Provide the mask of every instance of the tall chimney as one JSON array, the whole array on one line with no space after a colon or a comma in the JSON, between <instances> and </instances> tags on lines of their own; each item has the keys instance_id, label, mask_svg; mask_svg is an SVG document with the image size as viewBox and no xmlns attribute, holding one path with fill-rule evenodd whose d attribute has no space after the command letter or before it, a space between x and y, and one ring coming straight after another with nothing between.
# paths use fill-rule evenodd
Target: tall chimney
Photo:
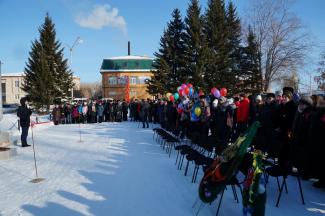
<instances>
[{"instance_id":1,"label":"tall chimney","mask_svg":"<svg viewBox=\"0 0 325 216\"><path fill-rule=\"evenodd\" d=\"M131 52L130 41L128 41L128 56L132 55L131 54Z\"/></svg>"}]
</instances>

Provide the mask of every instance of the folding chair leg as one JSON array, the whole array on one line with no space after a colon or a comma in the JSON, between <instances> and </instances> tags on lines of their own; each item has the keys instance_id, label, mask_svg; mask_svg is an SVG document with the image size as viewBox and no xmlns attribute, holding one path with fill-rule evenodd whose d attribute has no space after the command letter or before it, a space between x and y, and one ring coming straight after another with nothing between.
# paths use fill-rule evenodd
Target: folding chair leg
<instances>
[{"instance_id":1,"label":"folding chair leg","mask_svg":"<svg viewBox=\"0 0 325 216\"><path fill-rule=\"evenodd\" d=\"M195 176L197 168L197 165L195 165L192 177L192 183L194 183Z\"/></svg>"},{"instance_id":2,"label":"folding chair leg","mask_svg":"<svg viewBox=\"0 0 325 216\"><path fill-rule=\"evenodd\" d=\"M277 208L279 205L280 199L282 194L283 188L285 184L285 177L284 177L281 187L279 193L276 205Z\"/></svg>"},{"instance_id":3,"label":"folding chair leg","mask_svg":"<svg viewBox=\"0 0 325 216\"><path fill-rule=\"evenodd\" d=\"M177 165L177 163L179 155L179 151L177 151L177 155L175 165Z\"/></svg>"},{"instance_id":4,"label":"folding chair leg","mask_svg":"<svg viewBox=\"0 0 325 216\"><path fill-rule=\"evenodd\" d=\"M299 187L300 193L302 201L302 204L305 205L304 197L301 183L300 176L299 175L297 176Z\"/></svg>"},{"instance_id":5,"label":"folding chair leg","mask_svg":"<svg viewBox=\"0 0 325 216\"><path fill-rule=\"evenodd\" d=\"M182 156L179 162L179 166L178 169L181 170L182 168L183 162L185 155L182 155Z\"/></svg>"},{"instance_id":6,"label":"folding chair leg","mask_svg":"<svg viewBox=\"0 0 325 216\"><path fill-rule=\"evenodd\" d=\"M286 179L284 177L284 182L285 180L284 184L285 183L284 187L285 185L285 190L288 195L287 183L286 185Z\"/></svg>"},{"instance_id":7,"label":"folding chair leg","mask_svg":"<svg viewBox=\"0 0 325 216\"><path fill-rule=\"evenodd\" d=\"M278 189L280 192L280 186L279 179L280 178L276 177Z\"/></svg>"},{"instance_id":8,"label":"folding chair leg","mask_svg":"<svg viewBox=\"0 0 325 216\"><path fill-rule=\"evenodd\" d=\"M189 165L189 161L188 159L186 166L184 176L187 176L188 169Z\"/></svg>"},{"instance_id":9,"label":"folding chair leg","mask_svg":"<svg viewBox=\"0 0 325 216\"><path fill-rule=\"evenodd\" d=\"M223 189L219 202L216 214L216 216L218 216L221 204L223 198L224 190L226 189Z\"/></svg>"},{"instance_id":10,"label":"folding chair leg","mask_svg":"<svg viewBox=\"0 0 325 216\"><path fill-rule=\"evenodd\" d=\"M200 166L198 166L197 169L195 176L194 183L196 182L197 177Z\"/></svg>"},{"instance_id":11,"label":"folding chair leg","mask_svg":"<svg viewBox=\"0 0 325 216\"><path fill-rule=\"evenodd\" d=\"M237 194L236 189L234 185L231 185L234 197L235 200L238 204L239 202L239 200Z\"/></svg>"}]
</instances>

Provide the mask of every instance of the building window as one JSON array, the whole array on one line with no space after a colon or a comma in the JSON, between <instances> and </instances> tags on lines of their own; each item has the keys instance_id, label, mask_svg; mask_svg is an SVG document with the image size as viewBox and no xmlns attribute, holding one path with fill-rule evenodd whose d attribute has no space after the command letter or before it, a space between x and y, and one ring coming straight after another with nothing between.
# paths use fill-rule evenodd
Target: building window
<instances>
[{"instance_id":1,"label":"building window","mask_svg":"<svg viewBox=\"0 0 325 216\"><path fill-rule=\"evenodd\" d=\"M19 87L19 81L15 81L15 87Z\"/></svg>"},{"instance_id":2,"label":"building window","mask_svg":"<svg viewBox=\"0 0 325 216\"><path fill-rule=\"evenodd\" d=\"M130 79L130 84L137 84L137 77L133 76L131 76Z\"/></svg>"},{"instance_id":3,"label":"building window","mask_svg":"<svg viewBox=\"0 0 325 216\"><path fill-rule=\"evenodd\" d=\"M18 94L16 94L15 97L15 99L20 99L20 95Z\"/></svg>"},{"instance_id":4,"label":"building window","mask_svg":"<svg viewBox=\"0 0 325 216\"><path fill-rule=\"evenodd\" d=\"M4 94L6 93L6 83L2 83L1 86L3 95Z\"/></svg>"},{"instance_id":5,"label":"building window","mask_svg":"<svg viewBox=\"0 0 325 216\"><path fill-rule=\"evenodd\" d=\"M150 79L151 78L146 76L142 76L140 77L139 78L139 84L146 84Z\"/></svg>"},{"instance_id":6,"label":"building window","mask_svg":"<svg viewBox=\"0 0 325 216\"><path fill-rule=\"evenodd\" d=\"M113 76L111 77L109 77L108 81L109 85L116 85L117 83L117 77Z\"/></svg>"},{"instance_id":7,"label":"building window","mask_svg":"<svg viewBox=\"0 0 325 216\"><path fill-rule=\"evenodd\" d=\"M120 84L125 85L126 83L126 79L128 79L124 76L121 76L117 78L118 80L118 84Z\"/></svg>"}]
</instances>

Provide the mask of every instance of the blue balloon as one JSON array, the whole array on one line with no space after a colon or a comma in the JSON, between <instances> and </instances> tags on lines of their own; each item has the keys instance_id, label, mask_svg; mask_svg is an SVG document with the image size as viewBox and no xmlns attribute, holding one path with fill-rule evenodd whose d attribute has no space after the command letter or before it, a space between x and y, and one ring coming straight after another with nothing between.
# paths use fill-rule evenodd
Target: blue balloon
<instances>
[{"instance_id":1,"label":"blue balloon","mask_svg":"<svg viewBox=\"0 0 325 216\"><path fill-rule=\"evenodd\" d=\"M193 88L190 88L189 91L189 96L192 97L194 92Z\"/></svg>"}]
</instances>

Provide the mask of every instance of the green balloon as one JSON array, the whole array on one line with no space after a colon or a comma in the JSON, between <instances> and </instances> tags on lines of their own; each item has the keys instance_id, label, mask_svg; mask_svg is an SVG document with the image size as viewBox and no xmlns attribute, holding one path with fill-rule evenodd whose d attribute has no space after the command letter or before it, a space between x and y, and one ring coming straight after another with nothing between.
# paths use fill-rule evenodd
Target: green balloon
<instances>
[{"instance_id":1,"label":"green balloon","mask_svg":"<svg viewBox=\"0 0 325 216\"><path fill-rule=\"evenodd\" d=\"M177 100L179 99L179 94L177 93L174 94L174 99Z\"/></svg>"}]
</instances>

